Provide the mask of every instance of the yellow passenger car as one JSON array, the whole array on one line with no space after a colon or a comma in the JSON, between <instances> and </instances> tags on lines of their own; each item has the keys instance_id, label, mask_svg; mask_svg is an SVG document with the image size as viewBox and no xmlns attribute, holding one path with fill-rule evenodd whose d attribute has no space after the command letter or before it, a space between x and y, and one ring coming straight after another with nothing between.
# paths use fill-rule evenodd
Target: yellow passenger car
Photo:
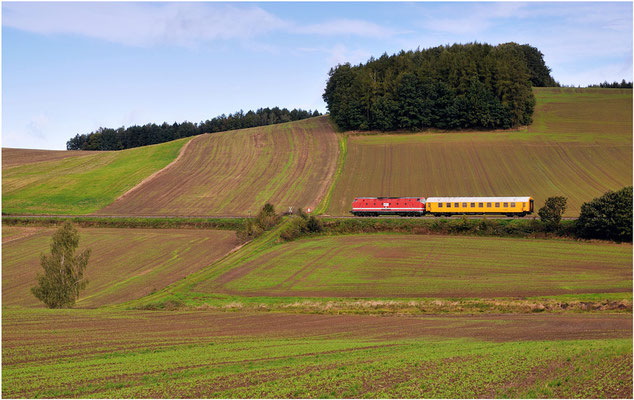
<instances>
[{"instance_id":1,"label":"yellow passenger car","mask_svg":"<svg viewBox=\"0 0 634 400\"><path fill-rule=\"evenodd\" d=\"M524 216L533 212L534 205L534 201L532 197L428 197L426 200L426 211L431 214L436 215L453 215L457 214L472 215L476 215L497 214L511 216Z\"/></svg>"}]
</instances>

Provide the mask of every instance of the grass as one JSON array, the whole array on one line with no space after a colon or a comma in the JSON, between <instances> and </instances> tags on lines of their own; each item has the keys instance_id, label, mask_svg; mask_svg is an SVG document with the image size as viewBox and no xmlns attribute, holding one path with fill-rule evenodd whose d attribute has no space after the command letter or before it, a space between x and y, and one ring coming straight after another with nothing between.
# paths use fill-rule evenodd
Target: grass
<instances>
[{"instance_id":1,"label":"grass","mask_svg":"<svg viewBox=\"0 0 634 400\"><path fill-rule=\"evenodd\" d=\"M4 168L2 172L2 201L3 213L14 214L86 214L94 212L111 203L119 196L126 192L152 173L164 167L177 157L179 150L189 138L161 144L120 151L91 154L83 157L74 157Z\"/></svg>"},{"instance_id":2,"label":"grass","mask_svg":"<svg viewBox=\"0 0 634 400\"><path fill-rule=\"evenodd\" d=\"M348 215L353 198L363 196L494 196L527 195L534 197L536 210L543 205L547 197L561 195L568 197L567 216L577 216L583 203L601 195L608 190L617 190L632 183L632 90L586 89L535 89L537 103L533 126L514 131L466 132L432 132L413 134L376 134L350 135L344 168L332 191L332 199L326 213L333 215Z\"/></svg>"},{"instance_id":3,"label":"grass","mask_svg":"<svg viewBox=\"0 0 634 400\"><path fill-rule=\"evenodd\" d=\"M237 295L270 296L339 297L431 297L435 298L458 297L474 298L616 292L631 291L632 245L622 245L556 240L430 236L376 234L310 238L275 246L237 264L230 270L214 279L207 279L193 289L205 293L223 293ZM530 282L525 280L524 276L531 276Z\"/></svg>"},{"instance_id":4,"label":"grass","mask_svg":"<svg viewBox=\"0 0 634 400\"><path fill-rule=\"evenodd\" d=\"M135 398L395 398L553 397L558 398L578 397L625 398L632 393L632 338L609 338L582 340L544 340L490 341L468 335L443 339L421 332L404 338L386 324L379 328L370 320L352 319L347 326L327 327L311 322L313 329L300 326L310 322L270 316L273 322L286 324L280 327L271 326L252 334L248 329L256 322L251 315L240 315L244 320L191 313L145 313L141 312L22 310L3 309L3 377L2 394L4 398L28 397ZM477 334L478 329L465 330L467 322L459 320L444 328ZM496 323L481 321L479 329L495 329ZM441 320L429 319L427 325L444 324ZM269 317L257 318L261 327Z\"/></svg>"}]
</instances>

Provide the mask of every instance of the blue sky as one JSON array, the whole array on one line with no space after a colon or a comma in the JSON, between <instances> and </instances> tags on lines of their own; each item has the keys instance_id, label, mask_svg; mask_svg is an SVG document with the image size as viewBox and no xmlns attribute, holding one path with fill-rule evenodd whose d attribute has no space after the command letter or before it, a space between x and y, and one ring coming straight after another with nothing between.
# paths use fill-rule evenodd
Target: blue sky
<instances>
[{"instance_id":1,"label":"blue sky","mask_svg":"<svg viewBox=\"0 0 634 400\"><path fill-rule=\"evenodd\" d=\"M543 53L555 79L563 84L584 86L605 81L632 80L632 2L497 3L493 2L345 3L202 3L110 3L2 2L2 147L65 149L66 140L78 133L88 133L100 127L118 127L136 124L191 121L198 122L221 114L270 106L326 110L322 95L330 68L338 63L361 63L373 56L405 50L476 41L497 44L512 41L537 47Z\"/></svg>"}]
</instances>

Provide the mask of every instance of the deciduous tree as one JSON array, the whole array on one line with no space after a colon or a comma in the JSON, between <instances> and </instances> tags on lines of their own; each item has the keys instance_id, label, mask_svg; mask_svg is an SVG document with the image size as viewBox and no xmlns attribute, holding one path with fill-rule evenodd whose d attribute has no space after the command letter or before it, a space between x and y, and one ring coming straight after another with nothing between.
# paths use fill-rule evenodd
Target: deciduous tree
<instances>
[{"instance_id":1,"label":"deciduous tree","mask_svg":"<svg viewBox=\"0 0 634 400\"><path fill-rule=\"evenodd\" d=\"M91 252L88 248L78 255L74 255L79 244L79 234L70 221L66 221L53 235L50 255L41 254L41 264L45 273L37 275L38 285L31 289L33 294L50 308L65 308L72 307L79 295L80 290L84 289L88 282L84 277L84 272L87 266Z\"/></svg>"}]
</instances>

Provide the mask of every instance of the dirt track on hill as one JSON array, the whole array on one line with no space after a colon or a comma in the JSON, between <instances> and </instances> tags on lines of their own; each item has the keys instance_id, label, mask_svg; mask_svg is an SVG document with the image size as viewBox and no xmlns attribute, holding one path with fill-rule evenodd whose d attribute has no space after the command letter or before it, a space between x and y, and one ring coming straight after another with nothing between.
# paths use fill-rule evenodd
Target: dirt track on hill
<instances>
[{"instance_id":1,"label":"dirt track on hill","mask_svg":"<svg viewBox=\"0 0 634 400\"><path fill-rule=\"evenodd\" d=\"M257 213L264 203L271 202L280 211L286 211L289 206L314 209L322 199L334 175L338 154L338 144L337 137L325 116L290 123L226 132L201 135L193 138L178 160L171 166L112 204L98 211L97 215L131 215L218 216L223 215L244 216Z\"/></svg>"}]
</instances>

